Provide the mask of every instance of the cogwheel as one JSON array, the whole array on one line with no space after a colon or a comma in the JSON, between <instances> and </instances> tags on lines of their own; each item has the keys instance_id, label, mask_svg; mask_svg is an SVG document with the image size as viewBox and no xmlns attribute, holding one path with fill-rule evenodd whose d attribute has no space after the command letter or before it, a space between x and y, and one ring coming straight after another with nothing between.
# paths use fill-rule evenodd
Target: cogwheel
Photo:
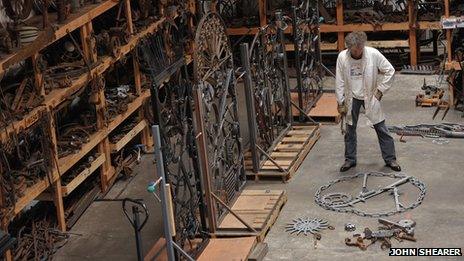
<instances>
[{"instance_id":1,"label":"cogwheel","mask_svg":"<svg viewBox=\"0 0 464 261\"><path fill-rule=\"evenodd\" d=\"M300 235L302 232L304 235L308 235L308 232L312 234L316 233L320 231L329 227L329 225L328 221L322 219L312 218L314 219L308 218L299 218L293 220L293 223L290 223L286 225L285 230L291 234L297 233L295 234Z\"/></svg>"}]
</instances>

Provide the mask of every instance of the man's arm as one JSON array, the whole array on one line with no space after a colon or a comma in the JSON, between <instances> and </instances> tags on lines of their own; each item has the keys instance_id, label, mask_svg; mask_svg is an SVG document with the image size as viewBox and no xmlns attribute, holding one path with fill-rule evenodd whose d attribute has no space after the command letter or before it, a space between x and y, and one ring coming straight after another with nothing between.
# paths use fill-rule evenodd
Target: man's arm
<instances>
[{"instance_id":1,"label":"man's arm","mask_svg":"<svg viewBox=\"0 0 464 261\"><path fill-rule=\"evenodd\" d=\"M337 60L336 69L336 84L335 82L336 88L336 95L337 101L339 105L343 104L344 100L345 100L344 93L345 86L344 77L344 71L342 66L341 56L341 52L338 56Z\"/></svg>"},{"instance_id":2,"label":"man's arm","mask_svg":"<svg viewBox=\"0 0 464 261\"><path fill-rule=\"evenodd\" d=\"M383 76L382 81L378 84L377 89L383 94L390 89L394 79L395 70L391 63L386 59L384 55L377 51L377 65L378 69Z\"/></svg>"}]
</instances>

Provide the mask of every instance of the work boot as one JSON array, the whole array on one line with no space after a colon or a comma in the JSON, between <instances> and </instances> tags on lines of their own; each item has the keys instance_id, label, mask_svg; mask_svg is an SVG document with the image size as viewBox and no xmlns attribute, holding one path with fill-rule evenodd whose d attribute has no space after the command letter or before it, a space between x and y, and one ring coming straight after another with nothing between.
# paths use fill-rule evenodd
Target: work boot
<instances>
[{"instance_id":1,"label":"work boot","mask_svg":"<svg viewBox=\"0 0 464 261\"><path fill-rule=\"evenodd\" d=\"M351 168L356 166L356 163L354 163L349 161L345 161L345 163L341 166L340 171L341 172L345 172L349 170Z\"/></svg>"},{"instance_id":2,"label":"work boot","mask_svg":"<svg viewBox=\"0 0 464 261\"><path fill-rule=\"evenodd\" d=\"M393 171L400 172L401 170L401 168L398 163L394 160L385 164L387 165L386 166L393 170Z\"/></svg>"}]
</instances>

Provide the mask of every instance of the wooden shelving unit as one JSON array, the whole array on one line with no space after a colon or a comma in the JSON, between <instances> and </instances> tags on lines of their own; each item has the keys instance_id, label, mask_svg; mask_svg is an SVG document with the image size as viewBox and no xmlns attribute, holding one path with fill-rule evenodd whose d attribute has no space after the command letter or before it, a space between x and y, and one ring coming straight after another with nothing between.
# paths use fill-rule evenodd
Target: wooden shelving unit
<instances>
[{"instance_id":1,"label":"wooden shelving unit","mask_svg":"<svg viewBox=\"0 0 464 261\"><path fill-rule=\"evenodd\" d=\"M55 108L64 102L75 93L84 88L91 82L104 73L126 55L135 54L135 49L142 38L154 33L168 20L164 16L154 21L139 32L135 32L131 16L131 0L116 1L108 0L100 3L82 7L79 12L70 16L65 23L53 28L51 26L44 30L40 31L39 36L33 43L23 47L12 54L0 56L0 74L4 73L10 66L27 59L36 59L39 52L74 31L79 30L80 34L83 53L90 60L96 60L89 73L87 72L73 79L69 87L60 89L55 89L45 95L43 76L35 69L35 83L44 95L44 100L42 104L31 111L20 120L11 123L0 131L0 141L5 142L13 136L30 127L41 118L47 115L53 115ZM102 102L96 105L97 117L97 132L91 135L90 141L83 145L80 151L59 159L57 156L53 156L56 163L51 168L50 179L45 178L27 189L22 197L17 200L14 207L14 215L16 215L48 189L52 189L53 200L56 207L57 219L61 230L66 231L66 226L63 202L63 197L67 196L95 171L100 171L102 192L106 192L115 180L115 170L111 163L111 153L119 151L138 135L148 150L153 146L148 123L142 110L144 102L150 98L150 90L142 89L142 84L140 68L137 59L133 59L135 94L137 98L128 105L127 111L116 116L107 123L102 113L97 113L106 110L104 89L98 91L98 96ZM93 31L92 24L94 19L120 4L124 5L128 31L131 36L127 44L118 47L117 56L105 56L94 59L98 56L91 47L89 39ZM84 170L65 186L61 186L61 178L83 158L90 152L98 150L98 156L89 167ZM125 121L130 115L136 115L139 123L120 140L115 145L109 142L109 134ZM51 139L54 155L58 155L56 127L52 116L48 129L51 134ZM2 224L4 230L8 229L8 220ZM169 73L160 80L165 81L171 77ZM189 63L192 59L186 56L183 63ZM6 259L11 261L11 255L7 254ZM37 17L37 24L41 23Z\"/></svg>"},{"instance_id":2,"label":"wooden shelving unit","mask_svg":"<svg viewBox=\"0 0 464 261\"><path fill-rule=\"evenodd\" d=\"M337 33L337 43L321 43L322 50L340 51L345 49L345 34L354 31L379 32L388 31L409 31L409 37L407 46L410 50L410 65L417 65L419 49L417 42L417 30L442 30L441 21L435 21L431 22L427 21L419 21L413 22L417 19L413 18L414 10L410 4L413 0L408 0L409 11L408 9L409 22L389 23L384 23L381 25L375 26L371 24L344 24L344 13L342 1L337 1L336 16L336 24L320 24L320 33ZM257 33L260 27L241 27L239 28L228 28L227 31L229 35L253 35ZM375 41L375 45L371 45L380 48L391 48L397 40L388 40L386 41ZM260 11L260 24L261 26L266 24L266 15L265 11ZM285 31L286 34L292 34L292 27L289 25ZM259 0L260 6L266 6L266 0ZM404 47L406 41L402 40L400 45ZM447 5L448 14L449 16L449 4ZM451 34L447 32L447 36L451 36ZM446 4L450 0L445 0ZM335 44L338 48L333 48Z\"/></svg>"}]
</instances>

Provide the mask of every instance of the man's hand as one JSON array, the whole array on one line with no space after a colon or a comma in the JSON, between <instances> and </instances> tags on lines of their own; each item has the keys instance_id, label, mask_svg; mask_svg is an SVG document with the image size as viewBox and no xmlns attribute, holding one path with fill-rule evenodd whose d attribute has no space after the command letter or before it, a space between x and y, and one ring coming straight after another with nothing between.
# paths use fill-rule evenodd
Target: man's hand
<instances>
[{"instance_id":1,"label":"man's hand","mask_svg":"<svg viewBox=\"0 0 464 261\"><path fill-rule=\"evenodd\" d=\"M382 92L377 89L376 90L374 94L375 98L379 101L381 101L383 94Z\"/></svg>"},{"instance_id":2,"label":"man's hand","mask_svg":"<svg viewBox=\"0 0 464 261\"><path fill-rule=\"evenodd\" d=\"M337 109L340 114L342 115L346 115L347 111L347 109L345 103L341 103L343 104L338 104L338 105Z\"/></svg>"}]
</instances>

